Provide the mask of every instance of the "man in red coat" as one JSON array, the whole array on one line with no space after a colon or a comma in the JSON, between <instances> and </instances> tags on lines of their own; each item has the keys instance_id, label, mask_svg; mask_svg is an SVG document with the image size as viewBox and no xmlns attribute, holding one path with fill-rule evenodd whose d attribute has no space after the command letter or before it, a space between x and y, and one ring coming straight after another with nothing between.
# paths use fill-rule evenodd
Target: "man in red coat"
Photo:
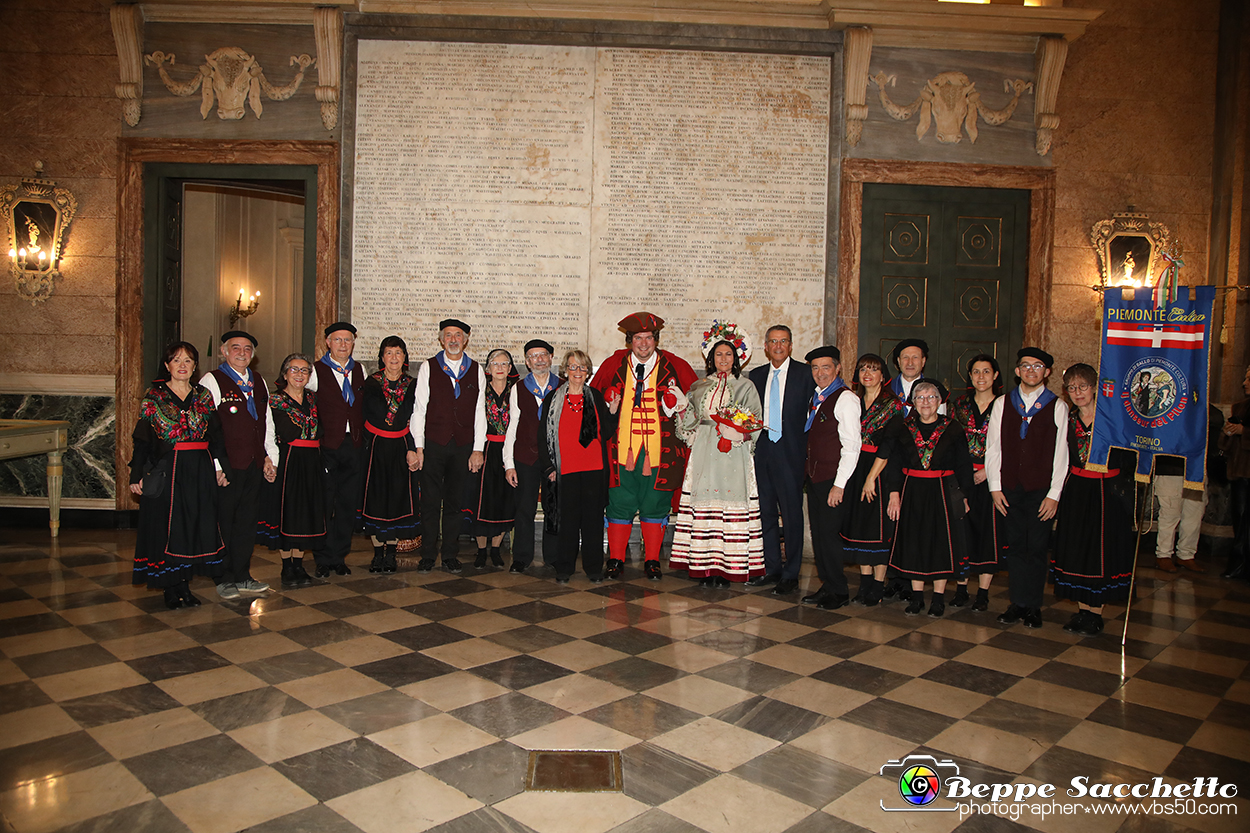
<instances>
[{"instance_id":1,"label":"man in red coat","mask_svg":"<svg viewBox=\"0 0 1250 833\"><path fill-rule=\"evenodd\" d=\"M606 513L609 551L605 577L618 579L622 574L634 517L639 517L647 578L660 579L659 555L674 496L681 489L688 451L675 434L675 417L687 404L684 393L698 378L688 362L657 347L664 320L648 312L636 312L617 324L624 333L627 347L617 351L601 365L590 385L603 392L607 401L621 400L617 433L609 440L610 480Z\"/></svg>"}]
</instances>

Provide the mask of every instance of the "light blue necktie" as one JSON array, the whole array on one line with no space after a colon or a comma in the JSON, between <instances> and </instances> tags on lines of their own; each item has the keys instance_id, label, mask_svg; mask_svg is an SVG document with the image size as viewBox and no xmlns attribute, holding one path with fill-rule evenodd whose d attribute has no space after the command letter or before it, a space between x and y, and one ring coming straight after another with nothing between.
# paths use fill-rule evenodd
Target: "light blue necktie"
<instances>
[{"instance_id":1,"label":"light blue necktie","mask_svg":"<svg viewBox=\"0 0 1250 833\"><path fill-rule=\"evenodd\" d=\"M782 368L775 368L773 372L772 384L769 399L768 433L770 441L777 443L781 437L781 395L779 377Z\"/></svg>"}]
</instances>

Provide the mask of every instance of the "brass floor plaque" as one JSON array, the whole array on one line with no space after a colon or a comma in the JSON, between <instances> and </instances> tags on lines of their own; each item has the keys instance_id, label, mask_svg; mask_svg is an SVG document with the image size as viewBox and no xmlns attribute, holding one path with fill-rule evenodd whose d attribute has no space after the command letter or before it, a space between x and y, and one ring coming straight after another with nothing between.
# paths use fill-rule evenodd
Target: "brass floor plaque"
<instances>
[{"instance_id":1,"label":"brass floor plaque","mask_svg":"<svg viewBox=\"0 0 1250 833\"><path fill-rule=\"evenodd\" d=\"M620 753L616 751L561 750L541 751L530 751L525 786L527 790L539 791L594 792L622 791L622 770Z\"/></svg>"}]
</instances>

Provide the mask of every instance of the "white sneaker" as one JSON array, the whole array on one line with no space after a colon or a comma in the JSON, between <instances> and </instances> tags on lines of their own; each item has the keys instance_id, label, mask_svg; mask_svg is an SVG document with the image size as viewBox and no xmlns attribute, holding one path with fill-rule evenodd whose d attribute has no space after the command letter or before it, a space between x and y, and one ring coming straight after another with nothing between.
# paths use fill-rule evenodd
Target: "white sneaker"
<instances>
[{"instance_id":1,"label":"white sneaker","mask_svg":"<svg viewBox=\"0 0 1250 833\"><path fill-rule=\"evenodd\" d=\"M238 593L242 595L262 595L270 590L269 584L250 578L236 584Z\"/></svg>"},{"instance_id":2,"label":"white sneaker","mask_svg":"<svg viewBox=\"0 0 1250 833\"><path fill-rule=\"evenodd\" d=\"M220 598L228 600L237 599L240 597L240 592L236 584L232 583L222 583L215 586Z\"/></svg>"}]
</instances>

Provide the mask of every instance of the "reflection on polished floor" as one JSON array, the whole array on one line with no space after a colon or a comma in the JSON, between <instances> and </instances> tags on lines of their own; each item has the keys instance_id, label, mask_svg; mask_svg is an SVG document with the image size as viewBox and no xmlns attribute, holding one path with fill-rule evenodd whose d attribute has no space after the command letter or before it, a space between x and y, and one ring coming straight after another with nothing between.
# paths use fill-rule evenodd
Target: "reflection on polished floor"
<instances>
[{"instance_id":1,"label":"reflection on polished floor","mask_svg":"<svg viewBox=\"0 0 1250 833\"><path fill-rule=\"evenodd\" d=\"M211 583L196 580L203 607L166 612L160 595L130 585L131 532L67 530L56 547L38 530L0 531L0 811L6 831L394 831L584 833L952 830L1245 831L1250 807L1250 655L1250 585L1143 569L1126 652L1119 654L1122 609L1100 638L1084 639L1062 632L1071 607L1049 608L1040 631L998 625L992 617L1006 606L997 587L988 615L949 609L944 619L905 616L899 603L826 612L755 591L703 589L674 574L649 583L634 564L623 581L599 585L498 571L371 576L362 565L352 575L254 601L218 602ZM1239 786L1235 815L993 817L883 812L881 805L902 806L897 778L877 774L884 763L915 753L953 760L973 783L1068 784L1071 779L1136 784L1160 775L1168 785L1210 776ZM529 750L620 750L624 791L588 793L525 791ZM278 565L258 551L254 574L277 586Z\"/></svg>"}]
</instances>

